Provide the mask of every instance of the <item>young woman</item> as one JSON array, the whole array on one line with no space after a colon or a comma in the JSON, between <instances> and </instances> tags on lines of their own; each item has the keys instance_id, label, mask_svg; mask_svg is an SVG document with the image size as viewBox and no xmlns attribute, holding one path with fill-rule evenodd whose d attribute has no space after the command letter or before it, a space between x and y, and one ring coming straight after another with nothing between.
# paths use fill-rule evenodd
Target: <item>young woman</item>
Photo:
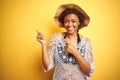
<instances>
[{"instance_id":1,"label":"young woman","mask_svg":"<svg viewBox=\"0 0 120 80\"><path fill-rule=\"evenodd\" d=\"M37 36L38 43L39 41L42 45L42 56L43 64L46 72L50 70L54 67L55 67L54 75L53 76L53 80L86 80L92 75L94 71L93 56L93 52L91 43L89 39L87 38L86 38L78 33L79 30L84 27L87 26L90 20L89 16L87 15L83 9L81 9L81 7L75 4L64 4L66 5L61 5L58 9L56 13L54 18L58 26L62 27L66 29L66 32L56 33L53 36L50 43L49 47L47 47L47 41L45 37L42 33L37 31L38 35Z\"/></svg>"}]
</instances>

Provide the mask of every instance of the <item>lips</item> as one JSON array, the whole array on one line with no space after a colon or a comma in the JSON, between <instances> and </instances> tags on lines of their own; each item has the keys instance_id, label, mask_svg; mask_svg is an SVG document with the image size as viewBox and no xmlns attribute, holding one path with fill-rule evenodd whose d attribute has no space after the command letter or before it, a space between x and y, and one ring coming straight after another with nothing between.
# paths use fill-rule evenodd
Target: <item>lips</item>
<instances>
[{"instance_id":1,"label":"lips","mask_svg":"<svg viewBox=\"0 0 120 80\"><path fill-rule=\"evenodd\" d=\"M67 30L70 31L74 30L74 28L72 27L68 27Z\"/></svg>"}]
</instances>

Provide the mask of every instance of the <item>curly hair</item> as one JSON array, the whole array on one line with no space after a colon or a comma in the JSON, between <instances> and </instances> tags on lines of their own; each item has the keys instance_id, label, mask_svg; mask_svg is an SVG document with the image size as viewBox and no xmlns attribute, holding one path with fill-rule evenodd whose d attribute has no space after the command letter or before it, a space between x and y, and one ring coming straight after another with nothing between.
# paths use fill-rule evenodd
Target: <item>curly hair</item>
<instances>
[{"instance_id":1,"label":"curly hair","mask_svg":"<svg viewBox=\"0 0 120 80\"><path fill-rule=\"evenodd\" d=\"M80 14L77 10L73 9L67 9L63 11L60 16L58 20L63 24L64 24L64 17L69 14L73 14L77 15L81 24L79 26L79 30L82 26L83 21L84 23L84 19L81 13Z\"/></svg>"}]
</instances>

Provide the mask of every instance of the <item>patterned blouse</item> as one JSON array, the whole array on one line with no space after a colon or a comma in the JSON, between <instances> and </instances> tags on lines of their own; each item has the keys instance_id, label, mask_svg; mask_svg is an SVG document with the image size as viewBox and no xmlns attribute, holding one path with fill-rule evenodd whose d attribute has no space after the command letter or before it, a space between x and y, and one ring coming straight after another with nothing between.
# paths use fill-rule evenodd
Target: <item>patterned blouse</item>
<instances>
[{"instance_id":1,"label":"patterned blouse","mask_svg":"<svg viewBox=\"0 0 120 80\"><path fill-rule=\"evenodd\" d=\"M74 56L71 55L66 52L65 47L66 46L64 41L63 38L63 34L61 33L55 33L52 37L52 39L51 39L48 51L48 54L50 59L50 63L46 71L45 69L45 73L46 72L50 70L55 66L55 72L54 70L53 80L88 80L88 78L92 75L94 71L93 56L93 52L91 43L89 39L84 37L81 40L76 46L76 47L84 59L88 62L89 62L91 69L89 75L87 75L81 71L81 70Z\"/></svg>"}]
</instances>

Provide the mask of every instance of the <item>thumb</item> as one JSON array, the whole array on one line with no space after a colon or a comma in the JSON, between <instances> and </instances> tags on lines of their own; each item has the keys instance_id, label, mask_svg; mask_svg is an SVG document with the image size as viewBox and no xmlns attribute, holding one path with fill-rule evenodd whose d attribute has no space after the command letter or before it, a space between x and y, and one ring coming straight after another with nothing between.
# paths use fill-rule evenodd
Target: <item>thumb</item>
<instances>
[{"instance_id":1,"label":"thumb","mask_svg":"<svg viewBox=\"0 0 120 80\"><path fill-rule=\"evenodd\" d=\"M66 41L63 36L62 39L65 43Z\"/></svg>"}]
</instances>

